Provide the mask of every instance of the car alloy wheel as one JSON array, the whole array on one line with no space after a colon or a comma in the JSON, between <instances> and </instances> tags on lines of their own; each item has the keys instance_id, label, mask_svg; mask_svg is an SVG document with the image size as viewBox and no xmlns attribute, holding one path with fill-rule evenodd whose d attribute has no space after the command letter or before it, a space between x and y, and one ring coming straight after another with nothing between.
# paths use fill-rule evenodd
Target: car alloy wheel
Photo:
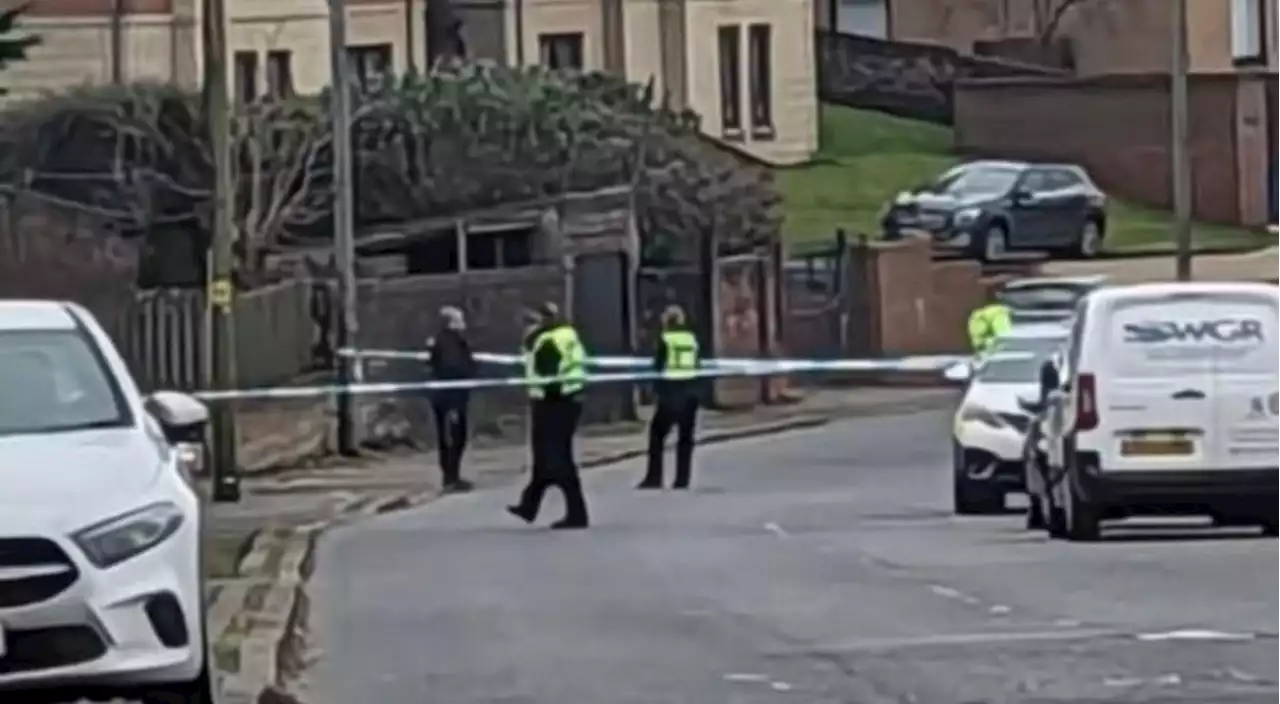
<instances>
[{"instance_id":1,"label":"car alloy wheel","mask_svg":"<svg viewBox=\"0 0 1280 704\"><path fill-rule=\"evenodd\" d=\"M997 261L1003 258L1008 250L1007 243L1007 235L1003 227L999 225L994 225L988 228L984 236L983 245L983 259L986 261Z\"/></svg>"},{"instance_id":2,"label":"car alloy wheel","mask_svg":"<svg viewBox=\"0 0 1280 704\"><path fill-rule=\"evenodd\" d=\"M1096 221L1089 220L1083 226L1078 239L1077 248L1079 255L1085 258L1096 258L1100 252L1102 241L1102 234L1099 225Z\"/></svg>"}]
</instances>

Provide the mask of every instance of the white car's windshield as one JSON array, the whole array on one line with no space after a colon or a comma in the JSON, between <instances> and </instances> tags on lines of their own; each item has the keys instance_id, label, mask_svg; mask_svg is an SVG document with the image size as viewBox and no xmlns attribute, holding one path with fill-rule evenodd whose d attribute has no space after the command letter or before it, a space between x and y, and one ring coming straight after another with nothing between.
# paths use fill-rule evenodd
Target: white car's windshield
<instances>
[{"instance_id":1,"label":"white car's windshield","mask_svg":"<svg viewBox=\"0 0 1280 704\"><path fill-rule=\"evenodd\" d=\"M989 195L1000 195L1009 191L1017 180L1021 171L1012 167L975 166L958 169L945 174L935 182L931 190L937 193L961 197Z\"/></svg>"},{"instance_id":2,"label":"white car's windshield","mask_svg":"<svg viewBox=\"0 0 1280 704\"><path fill-rule=\"evenodd\" d=\"M0 427L0 436L43 433L129 425L131 415L105 365L87 339L74 330L0 331Z\"/></svg>"},{"instance_id":3,"label":"white car's windshield","mask_svg":"<svg viewBox=\"0 0 1280 704\"><path fill-rule=\"evenodd\" d=\"M1059 349L1065 340L1065 337L1025 338L1011 338L999 341L993 349L988 360L980 365L977 376L978 380L990 383L1035 383L1039 375L1039 370L1045 359ZM1001 353L1013 353L1007 358L1001 358Z\"/></svg>"}]
</instances>

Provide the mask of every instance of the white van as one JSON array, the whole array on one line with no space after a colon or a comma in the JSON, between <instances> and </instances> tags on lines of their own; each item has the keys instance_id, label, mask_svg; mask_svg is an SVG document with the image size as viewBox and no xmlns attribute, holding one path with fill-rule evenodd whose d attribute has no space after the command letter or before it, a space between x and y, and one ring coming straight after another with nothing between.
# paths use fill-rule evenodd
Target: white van
<instances>
[{"instance_id":1,"label":"white van","mask_svg":"<svg viewBox=\"0 0 1280 704\"><path fill-rule=\"evenodd\" d=\"M1066 356L1058 365L1056 389L1044 389L1048 404L1042 425L1048 477L1059 479L1048 491L1044 508L1050 534L1074 540L1096 540L1101 521L1141 514L1211 516L1221 524L1260 524L1269 535L1276 535L1280 445L1280 290L1275 285L1240 283L1162 283L1104 288L1091 293L1081 303L1068 340Z\"/></svg>"}]
</instances>

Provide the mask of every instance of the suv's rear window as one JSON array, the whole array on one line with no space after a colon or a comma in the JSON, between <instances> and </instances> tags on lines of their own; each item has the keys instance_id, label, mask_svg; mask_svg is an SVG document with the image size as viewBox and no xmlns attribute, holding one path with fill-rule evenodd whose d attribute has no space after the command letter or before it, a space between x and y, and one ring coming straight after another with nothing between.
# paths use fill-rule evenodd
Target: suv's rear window
<instances>
[{"instance_id":1,"label":"suv's rear window","mask_svg":"<svg viewBox=\"0 0 1280 704\"><path fill-rule=\"evenodd\" d=\"M1122 376L1149 377L1208 372L1276 375L1280 366L1280 348L1278 344L1278 312L1275 300L1265 297L1234 294L1195 293L1164 296L1123 301L1113 309L1107 332L1105 359Z\"/></svg>"}]
</instances>

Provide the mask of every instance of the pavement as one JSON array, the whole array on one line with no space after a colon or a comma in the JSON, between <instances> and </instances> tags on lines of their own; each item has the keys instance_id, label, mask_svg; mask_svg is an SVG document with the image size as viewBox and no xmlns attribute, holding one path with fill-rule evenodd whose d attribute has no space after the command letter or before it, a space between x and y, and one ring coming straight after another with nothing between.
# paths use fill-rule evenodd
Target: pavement
<instances>
[{"instance_id":1,"label":"pavement","mask_svg":"<svg viewBox=\"0 0 1280 704\"><path fill-rule=\"evenodd\" d=\"M1171 280L1176 277L1175 258L1167 255L1146 258L1090 261L1054 261L1043 264L1040 271L1045 275L1080 275L1103 274L1118 283L1138 283L1154 281ZM1193 261L1193 278L1197 280L1219 280L1275 281L1279 275L1280 248L1275 246L1252 252L1239 254L1196 255Z\"/></svg>"},{"instance_id":2,"label":"pavement","mask_svg":"<svg viewBox=\"0 0 1280 704\"><path fill-rule=\"evenodd\" d=\"M434 453L369 454L357 460L334 458L303 468L244 478L240 503L212 505L210 527L211 552L231 554L230 565L215 569L210 582L209 630L212 655L224 704L255 701L265 688L286 691L307 664L307 580L312 568L311 550L319 536L333 525L421 505L439 496ZM862 388L811 391L796 403L732 412L703 412L698 439L703 444L820 426L834 418L935 408L953 403L957 392L947 389ZM585 468L600 466L642 455L648 442L643 421L634 424L585 428L579 439L579 458ZM469 451L465 471L483 490L513 483L524 473L528 455L522 443L481 446Z\"/></svg>"},{"instance_id":3,"label":"pavement","mask_svg":"<svg viewBox=\"0 0 1280 704\"><path fill-rule=\"evenodd\" d=\"M483 491L336 527L320 538L309 590L314 663L301 689L308 704L447 702L451 704L834 704L1275 703L1277 696L1277 548L1274 540L1183 523L1123 523L1096 544L1069 544L1024 531L1020 515L957 518L950 511L948 411L850 419L781 435L729 442L699 451L695 492L635 492L641 462L626 461L591 472L585 480L595 524L583 533L545 530L561 508L554 504L535 528L514 521L501 510L511 491Z\"/></svg>"}]
</instances>

